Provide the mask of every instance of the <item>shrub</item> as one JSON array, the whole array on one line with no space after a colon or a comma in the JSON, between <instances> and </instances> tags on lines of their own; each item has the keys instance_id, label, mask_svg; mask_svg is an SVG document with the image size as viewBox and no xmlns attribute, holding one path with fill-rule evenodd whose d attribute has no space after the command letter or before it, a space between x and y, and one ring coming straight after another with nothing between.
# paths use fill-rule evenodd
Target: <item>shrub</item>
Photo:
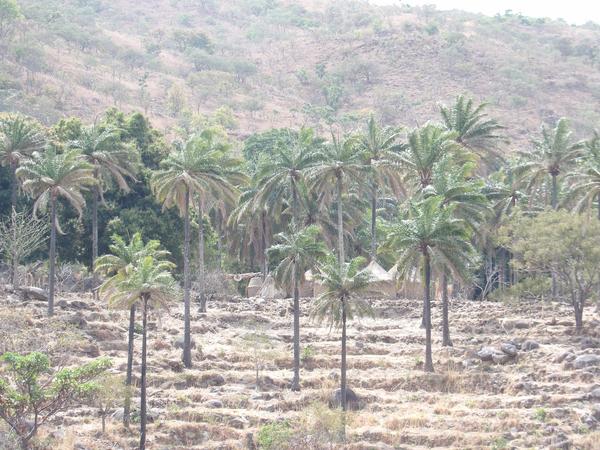
<instances>
[{"instance_id":1,"label":"shrub","mask_svg":"<svg viewBox=\"0 0 600 450\"><path fill-rule=\"evenodd\" d=\"M292 429L287 421L280 422L275 422L264 425L259 431L257 441L259 449L272 450L276 450L286 448L286 445L292 436Z\"/></svg>"}]
</instances>

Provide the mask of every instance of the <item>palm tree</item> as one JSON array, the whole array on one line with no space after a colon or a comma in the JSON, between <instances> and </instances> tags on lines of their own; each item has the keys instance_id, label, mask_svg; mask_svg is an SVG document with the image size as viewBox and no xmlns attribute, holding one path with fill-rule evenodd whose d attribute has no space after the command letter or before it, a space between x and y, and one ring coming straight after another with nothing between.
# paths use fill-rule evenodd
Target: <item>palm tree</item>
<instances>
[{"instance_id":1,"label":"palm tree","mask_svg":"<svg viewBox=\"0 0 600 450\"><path fill-rule=\"evenodd\" d=\"M595 130L591 139L584 142L582 161L567 177L571 183L570 193L570 197L578 199L574 207L575 211L581 211L585 209L591 209L595 200L598 209L597 214L600 220L600 134Z\"/></svg>"},{"instance_id":2,"label":"palm tree","mask_svg":"<svg viewBox=\"0 0 600 450\"><path fill-rule=\"evenodd\" d=\"M140 450L145 450L147 417L146 385L147 367L147 319L150 306L154 309L166 306L176 293L176 284L170 272L175 265L167 261L155 259L151 256L146 256L139 260L127 271L119 276L105 293L108 302L112 305L132 307L131 305L139 304L142 309L142 345L140 418Z\"/></svg>"},{"instance_id":3,"label":"palm tree","mask_svg":"<svg viewBox=\"0 0 600 450\"><path fill-rule=\"evenodd\" d=\"M151 188L158 201L163 203L163 208L177 207L184 220L184 338L183 358L184 365L188 368L192 367L191 348L190 295L191 282L190 277L190 206L194 196L201 198L208 196L220 196L234 202L238 194L236 187L230 181L230 174L221 151L206 143L205 137L200 134L193 136L183 145L176 148L161 164L162 169L153 174L150 181Z\"/></svg>"},{"instance_id":4,"label":"palm tree","mask_svg":"<svg viewBox=\"0 0 600 450\"><path fill-rule=\"evenodd\" d=\"M351 183L359 181L368 169L363 163L363 155L358 147L354 138L346 138L341 141L332 135L332 142L324 147L319 157L320 161L307 171L307 177L311 182L311 187L314 191L326 194L325 199L331 198L331 194L335 192L337 211L338 255L338 260L340 264L345 262L343 214L343 195L348 189Z\"/></svg>"},{"instance_id":5,"label":"palm tree","mask_svg":"<svg viewBox=\"0 0 600 450\"><path fill-rule=\"evenodd\" d=\"M56 254L56 230L62 234L56 215L57 200L62 197L76 210L81 218L86 203L82 193L88 186L93 186L96 181L93 176L93 167L81 158L78 150L70 149L58 154L53 146L42 152L34 152L31 159L24 160L17 170L17 176L23 180L23 189L36 199L32 208L35 216L39 210L45 210L50 204L50 218L51 230L49 260L49 275L48 314L53 316Z\"/></svg>"},{"instance_id":6,"label":"palm tree","mask_svg":"<svg viewBox=\"0 0 600 450\"><path fill-rule=\"evenodd\" d=\"M127 146L120 142L119 130L111 127L103 128L93 125L82 129L79 138L68 143L70 147L78 149L81 153L83 158L93 166L93 174L96 182L92 190L92 265L93 268L98 257L98 202L102 197L104 188L109 180L113 179L121 190L128 192L129 188L126 178L135 179L136 166L139 161L139 156L133 147ZM95 292L98 284L96 271L94 270L92 292Z\"/></svg>"},{"instance_id":7,"label":"palm tree","mask_svg":"<svg viewBox=\"0 0 600 450\"><path fill-rule=\"evenodd\" d=\"M129 275L140 261L147 256L151 256L156 260L161 260L170 255L168 251L158 249L160 245L159 241L152 240L145 244L142 239L141 234L137 231L128 243L121 237L117 235L112 236L112 243L109 247L110 253L97 258L95 265L95 272L108 277L98 290L101 297L105 297L121 280ZM132 377L136 303L130 304L128 335L128 353L126 379L125 383L127 391L125 400L123 422L125 427L129 427L130 413L130 405Z\"/></svg>"},{"instance_id":8,"label":"palm tree","mask_svg":"<svg viewBox=\"0 0 600 450\"><path fill-rule=\"evenodd\" d=\"M398 270L401 277L407 277L415 267L419 267L422 272L424 295L424 313L426 336L425 363L425 371L432 372L433 368L431 340L431 274L433 266L449 272L458 279L464 279L468 273L468 268L473 250L464 221L455 217L454 204L442 208L443 198L438 196L432 196L418 203L413 203L409 205L408 217L391 226L388 235L387 246L400 252L398 259Z\"/></svg>"},{"instance_id":9,"label":"palm tree","mask_svg":"<svg viewBox=\"0 0 600 450\"><path fill-rule=\"evenodd\" d=\"M311 129L302 129L292 141L292 145L279 147L276 152L267 159L263 159L260 163L255 176L258 181L257 186L256 201L258 205L270 205L271 213L274 217L281 217L286 206L291 212L291 216L295 223L300 223L301 198L304 192L304 173L319 161L319 154L316 150L321 146L322 141L316 137Z\"/></svg>"},{"instance_id":10,"label":"palm tree","mask_svg":"<svg viewBox=\"0 0 600 450\"><path fill-rule=\"evenodd\" d=\"M584 146L582 142L572 142L568 121L561 117L554 129L550 130L542 126L542 140L536 142L533 152L517 152L522 160L514 169L517 177L524 177L528 179L527 187L529 191L545 184L549 175L551 179L551 197L550 206L554 209L558 209L558 196L559 192L558 177L565 170L572 166L574 162L584 154L583 150Z\"/></svg>"},{"instance_id":11,"label":"palm tree","mask_svg":"<svg viewBox=\"0 0 600 450\"><path fill-rule=\"evenodd\" d=\"M456 141L461 145L479 155L488 166L503 160L502 156L497 150L497 144L502 138L500 133L505 127L499 125L497 121L489 118L484 111L488 105L487 103L482 103L476 106L472 98L467 98L463 95L458 95L450 108L440 104L440 111L446 130L456 133Z\"/></svg>"},{"instance_id":12,"label":"palm tree","mask_svg":"<svg viewBox=\"0 0 600 450\"><path fill-rule=\"evenodd\" d=\"M45 142L45 138L41 130L43 128L37 122L30 118L19 114L9 114L0 116L0 165L10 167L12 177L11 186L11 204L12 208L16 209L18 182L16 173L19 163L25 158L29 157L35 151L42 149Z\"/></svg>"},{"instance_id":13,"label":"palm tree","mask_svg":"<svg viewBox=\"0 0 600 450\"><path fill-rule=\"evenodd\" d=\"M436 165L433 183L428 193L440 196L442 200L442 207L452 205L455 217L461 219L472 233L478 234L488 214L488 200L483 192L484 185L482 180L474 177L475 163L466 163L457 167L450 158L446 158ZM449 305L448 292L449 274L447 270L442 270L441 276L442 314L443 346L452 346L449 327Z\"/></svg>"},{"instance_id":14,"label":"palm tree","mask_svg":"<svg viewBox=\"0 0 600 450\"><path fill-rule=\"evenodd\" d=\"M371 239L370 256L372 261L376 260L376 252L377 242L376 231L377 203L380 186L389 186L397 197L404 191L398 157L398 152L403 150L403 146L396 143L400 134L398 130L392 127L382 128L377 124L373 116L368 119L365 132L359 136L359 145L368 161L371 168L370 198L371 204Z\"/></svg>"},{"instance_id":15,"label":"palm tree","mask_svg":"<svg viewBox=\"0 0 600 450\"><path fill-rule=\"evenodd\" d=\"M432 184L433 180L435 165L446 157L454 156L457 163L465 161L469 159L468 154L461 150L462 148L456 141L457 133L452 131L447 131L435 124L427 124L422 127L411 131L408 135L408 144L403 152L399 156L400 161L403 166L405 185L410 185L415 193L421 194L423 190Z\"/></svg>"},{"instance_id":16,"label":"palm tree","mask_svg":"<svg viewBox=\"0 0 600 450\"><path fill-rule=\"evenodd\" d=\"M341 382L340 389L342 410L346 412L347 406L346 348L347 340L346 325L348 320L366 315L371 315L372 311L368 301L361 296L368 290L371 275L359 269L364 265L364 258L355 258L348 263L336 264L332 257L330 262L319 266L314 277L322 282L325 290L316 300L312 314L318 321L328 320L331 327L341 328Z\"/></svg>"},{"instance_id":17,"label":"palm tree","mask_svg":"<svg viewBox=\"0 0 600 450\"><path fill-rule=\"evenodd\" d=\"M300 365L300 322L299 287L305 280L305 272L314 267L319 260L326 256L327 250L325 246L319 239L320 229L315 225L300 229L295 229L293 224L290 233L280 233L275 237L278 243L268 249L269 258L279 262L274 271L274 277L277 283L293 291L293 333L294 373L291 387L292 391L300 391L300 379L299 375Z\"/></svg>"}]
</instances>

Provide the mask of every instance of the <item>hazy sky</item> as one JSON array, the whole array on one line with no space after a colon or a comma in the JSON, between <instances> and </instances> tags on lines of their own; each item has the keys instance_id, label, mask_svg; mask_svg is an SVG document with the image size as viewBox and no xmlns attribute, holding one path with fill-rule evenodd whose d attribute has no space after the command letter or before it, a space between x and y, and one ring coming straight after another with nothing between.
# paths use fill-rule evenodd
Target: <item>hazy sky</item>
<instances>
[{"instance_id":1,"label":"hazy sky","mask_svg":"<svg viewBox=\"0 0 600 450\"><path fill-rule=\"evenodd\" d=\"M589 21L600 23L600 0L594 0L496 0L409 0L405 1L393 0L370 0L373 4L395 4L404 3L412 5L434 4L440 10L457 9L491 15L502 13L508 9L533 17L563 18L570 23L582 24Z\"/></svg>"}]
</instances>

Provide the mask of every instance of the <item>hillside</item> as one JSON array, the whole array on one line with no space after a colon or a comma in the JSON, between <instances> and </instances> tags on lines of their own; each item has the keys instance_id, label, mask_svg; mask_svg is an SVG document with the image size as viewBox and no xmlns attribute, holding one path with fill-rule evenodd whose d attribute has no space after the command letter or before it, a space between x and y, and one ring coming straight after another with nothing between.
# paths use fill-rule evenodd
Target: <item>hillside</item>
<instances>
[{"instance_id":1,"label":"hillside","mask_svg":"<svg viewBox=\"0 0 600 450\"><path fill-rule=\"evenodd\" d=\"M573 334L571 310L564 305L535 302L514 304L453 301L453 348L441 347L440 304L433 313L436 374L425 374L421 369L424 338L419 327L421 308L419 300L372 300L376 318L353 321L348 330L348 383L360 398L360 410L348 415L347 446L339 445L339 417L326 406L339 381L339 333L308 319L311 299L302 299L302 392L287 390L291 369L291 314L289 300L244 299L226 296L210 304L208 314L193 313L194 369L183 370L176 342L181 333L183 307L173 303L170 310L151 316L149 339L149 449L250 449L257 441L261 426L283 419L297 432L285 448L314 450L340 448L359 450L405 448L499 449L508 448L575 448L585 450L597 448L598 436L594 416L599 417L599 367L581 365L582 355L598 355L600 316L590 308L584 337ZM81 363L99 355L111 357L119 377L125 372L127 347L127 319L125 311L111 310L92 300L89 294L61 294L55 319L46 317L43 301L23 302L18 296L0 290L0 344L23 351L41 346L63 365ZM67 411L39 430L47 448L93 450L136 448L137 425L128 433L120 424L118 415L107 420L107 433L103 435L97 409L87 405ZM505 342L514 342L521 350L504 364L481 361L476 352L487 346L498 348ZM137 334L134 373L138 383L140 338ZM256 387L256 364L259 368L260 387Z\"/></svg>"},{"instance_id":2,"label":"hillside","mask_svg":"<svg viewBox=\"0 0 600 450\"><path fill-rule=\"evenodd\" d=\"M22 16L8 31L0 47L0 110L18 110L35 116L48 125L63 116L76 115L92 120L108 107L145 111L158 128L187 127L214 113L239 138L272 127L311 125L325 128L334 121L348 127L374 111L386 122L414 126L437 116L437 102L448 102L457 94L464 92L491 103L490 111L507 129L514 146L526 145L544 121L553 122L560 116L570 117L579 133L586 133L600 122L600 115L596 106L600 97L600 27L592 24L576 27L560 22L508 14L494 17L405 6L376 7L362 1L313 0L300 2L281 0L149 0L142 2L122 0L19 0Z\"/></svg>"}]
</instances>

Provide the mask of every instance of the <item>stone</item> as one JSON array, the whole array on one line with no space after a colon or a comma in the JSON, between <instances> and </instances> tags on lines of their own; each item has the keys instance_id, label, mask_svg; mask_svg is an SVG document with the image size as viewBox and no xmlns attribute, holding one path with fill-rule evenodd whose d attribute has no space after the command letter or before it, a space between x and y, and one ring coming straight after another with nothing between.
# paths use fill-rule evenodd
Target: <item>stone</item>
<instances>
[{"instance_id":1,"label":"stone","mask_svg":"<svg viewBox=\"0 0 600 450\"><path fill-rule=\"evenodd\" d=\"M201 385L206 386L221 386L225 384L225 380L223 376L219 374L206 374L202 376L201 381Z\"/></svg>"},{"instance_id":2,"label":"stone","mask_svg":"<svg viewBox=\"0 0 600 450\"><path fill-rule=\"evenodd\" d=\"M495 348L491 347L482 347L477 353L477 355L481 360L486 361L492 361L493 357L493 355L498 353L498 352Z\"/></svg>"},{"instance_id":3,"label":"stone","mask_svg":"<svg viewBox=\"0 0 600 450\"><path fill-rule=\"evenodd\" d=\"M600 403L596 404L595 404L592 409L592 416L598 421L600 421Z\"/></svg>"},{"instance_id":4,"label":"stone","mask_svg":"<svg viewBox=\"0 0 600 450\"><path fill-rule=\"evenodd\" d=\"M537 349L540 347L540 344L537 342L533 340L527 340L521 345L521 349L524 351L529 351Z\"/></svg>"},{"instance_id":5,"label":"stone","mask_svg":"<svg viewBox=\"0 0 600 450\"><path fill-rule=\"evenodd\" d=\"M589 337L586 337L581 340L581 349L599 348L600 346L600 340Z\"/></svg>"},{"instance_id":6,"label":"stone","mask_svg":"<svg viewBox=\"0 0 600 450\"><path fill-rule=\"evenodd\" d=\"M205 402L205 406L209 408L223 408L223 402L217 399L212 399Z\"/></svg>"},{"instance_id":7,"label":"stone","mask_svg":"<svg viewBox=\"0 0 600 450\"><path fill-rule=\"evenodd\" d=\"M184 341L184 336L181 336L174 340L173 344L175 347L176 348L183 349ZM196 343L194 339L192 337L191 340L191 348L194 349L196 348Z\"/></svg>"},{"instance_id":8,"label":"stone","mask_svg":"<svg viewBox=\"0 0 600 450\"><path fill-rule=\"evenodd\" d=\"M354 391L349 388L346 388L346 401L347 409L355 411L360 409L360 401L358 397ZM341 401L342 397L341 393L341 389L338 388L333 392L331 397L329 403L330 408L337 408L341 407Z\"/></svg>"},{"instance_id":9,"label":"stone","mask_svg":"<svg viewBox=\"0 0 600 450\"><path fill-rule=\"evenodd\" d=\"M87 322L81 313L77 313L68 318L67 323L68 323L77 327L78 328L84 328L87 326Z\"/></svg>"},{"instance_id":10,"label":"stone","mask_svg":"<svg viewBox=\"0 0 600 450\"><path fill-rule=\"evenodd\" d=\"M83 301L75 300L70 303L70 307L76 309L89 309L88 305L84 302Z\"/></svg>"},{"instance_id":11,"label":"stone","mask_svg":"<svg viewBox=\"0 0 600 450\"><path fill-rule=\"evenodd\" d=\"M516 356L518 352L517 348L514 344L510 343L503 343L502 345L501 343L501 348L502 352L511 357L515 357Z\"/></svg>"},{"instance_id":12,"label":"stone","mask_svg":"<svg viewBox=\"0 0 600 450\"><path fill-rule=\"evenodd\" d=\"M90 357L95 358L100 356L100 352L99 347L95 344L91 343L83 346L81 350L84 354Z\"/></svg>"},{"instance_id":13,"label":"stone","mask_svg":"<svg viewBox=\"0 0 600 450\"><path fill-rule=\"evenodd\" d=\"M238 429L243 429L247 426L249 425L249 421L246 418L242 417L235 417L231 419L230 419L228 423L231 427Z\"/></svg>"},{"instance_id":14,"label":"stone","mask_svg":"<svg viewBox=\"0 0 600 450\"><path fill-rule=\"evenodd\" d=\"M585 355L581 355L575 358L573 362L573 366L575 369L579 369L592 366L596 366L600 365L600 356L592 354Z\"/></svg>"},{"instance_id":15,"label":"stone","mask_svg":"<svg viewBox=\"0 0 600 450\"><path fill-rule=\"evenodd\" d=\"M597 389L592 390L590 394L591 398L596 400L600 400L600 388L595 388Z\"/></svg>"},{"instance_id":16,"label":"stone","mask_svg":"<svg viewBox=\"0 0 600 450\"><path fill-rule=\"evenodd\" d=\"M502 353L495 353L492 355L492 359L495 364L505 364L512 359L510 355Z\"/></svg>"}]
</instances>

